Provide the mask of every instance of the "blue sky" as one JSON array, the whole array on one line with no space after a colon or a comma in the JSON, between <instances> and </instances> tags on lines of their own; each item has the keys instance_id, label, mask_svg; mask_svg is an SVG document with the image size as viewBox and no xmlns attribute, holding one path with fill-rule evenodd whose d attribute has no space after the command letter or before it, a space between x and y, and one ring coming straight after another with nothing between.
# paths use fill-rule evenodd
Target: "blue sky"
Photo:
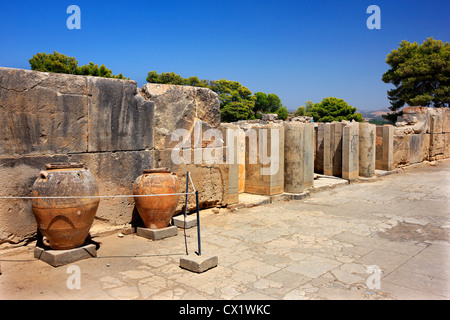
<instances>
[{"instance_id":1,"label":"blue sky","mask_svg":"<svg viewBox=\"0 0 450 320\"><path fill-rule=\"evenodd\" d=\"M174 72L184 77L197 76L201 79L225 79L238 81L254 92L276 93L289 110L294 110L308 100L318 102L329 96L341 98L360 110L378 110L389 106L386 93L392 86L381 82L381 76L389 68L385 61L386 55L403 40L422 42L430 36L445 42L450 40L450 4L448 0L414 1L379 0L329 1L320 0L294 1L244 1L225 0L191 1L116 1L46 0L40 1L3 1L0 5L0 29L1 35L0 66L30 69L28 61L37 52L51 53L55 51L77 58L79 65L90 63L104 64L116 74L122 73L142 86L149 71ZM378 5L381 10L381 30L369 30L365 24L370 15L365 12L369 5ZM67 7L73 4L81 8L81 30L70 30L65 26L70 14L66 13Z\"/></svg>"}]
</instances>

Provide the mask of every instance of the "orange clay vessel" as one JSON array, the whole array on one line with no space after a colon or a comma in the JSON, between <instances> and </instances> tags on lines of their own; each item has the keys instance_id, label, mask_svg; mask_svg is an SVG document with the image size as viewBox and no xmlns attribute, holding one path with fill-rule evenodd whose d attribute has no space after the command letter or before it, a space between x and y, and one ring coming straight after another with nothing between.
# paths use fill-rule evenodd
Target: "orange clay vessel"
<instances>
[{"instance_id":1,"label":"orange clay vessel","mask_svg":"<svg viewBox=\"0 0 450 320\"><path fill-rule=\"evenodd\" d=\"M153 229L159 229L168 227L169 223L175 212L178 202L178 195L170 195L179 192L179 184L177 176L175 173L171 173L169 169L165 168L154 169L144 170L142 175L135 180L133 188L133 194L135 195L166 194L163 196L135 197L134 199L137 209L143 221L146 228Z\"/></svg>"},{"instance_id":2,"label":"orange clay vessel","mask_svg":"<svg viewBox=\"0 0 450 320\"><path fill-rule=\"evenodd\" d=\"M83 245L88 235L94 219L100 200L99 198L81 198L84 196L98 196L98 186L94 177L83 164L77 163L55 163L51 164L46 164L46 171L41 171L38 178L33 185L32 192L33 197L82 197L80 198L56 198L46 199L41 198L32 200L32 209L40 231L44 237L43 240L44 244L55 250L63 250L72 249Z\"/></svg>"}]
</instances>

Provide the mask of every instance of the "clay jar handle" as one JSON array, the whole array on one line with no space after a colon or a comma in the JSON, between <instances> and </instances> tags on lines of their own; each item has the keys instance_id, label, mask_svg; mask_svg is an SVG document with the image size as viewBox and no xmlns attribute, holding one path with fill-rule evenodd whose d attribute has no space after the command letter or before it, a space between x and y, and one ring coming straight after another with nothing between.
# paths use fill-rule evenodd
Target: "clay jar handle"
<instances>
[{"instance_id":1,"label":"clay jar handle","mask_svg":"<svg viewBox=\"0 0 450 320\"><path fill-rule=\"evenodd\" d=\"M48 178L48 172L46 171L40 171L39 176L40 179L47 180Z\"/></svg>"}]
</instances>

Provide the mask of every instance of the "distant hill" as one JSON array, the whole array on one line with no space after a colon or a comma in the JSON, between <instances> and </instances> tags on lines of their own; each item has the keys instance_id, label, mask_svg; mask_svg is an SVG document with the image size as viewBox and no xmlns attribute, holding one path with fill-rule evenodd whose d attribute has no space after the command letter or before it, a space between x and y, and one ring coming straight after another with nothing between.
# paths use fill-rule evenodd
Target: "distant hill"
<instances>
[{"instance_id":1,"label":"distant hill","mask_svg":"<svg viewBox=\"0 0 450 320\"><path fill-rule=\"evenodd\" d=\"M388 121L381 116L391 111L387 108L382 108L384 109L376 110L377 111L371 110L359 110L358 108L357 112L361 113L365 121L379 121L386 122Z\"/></svg>"}]
</instances>

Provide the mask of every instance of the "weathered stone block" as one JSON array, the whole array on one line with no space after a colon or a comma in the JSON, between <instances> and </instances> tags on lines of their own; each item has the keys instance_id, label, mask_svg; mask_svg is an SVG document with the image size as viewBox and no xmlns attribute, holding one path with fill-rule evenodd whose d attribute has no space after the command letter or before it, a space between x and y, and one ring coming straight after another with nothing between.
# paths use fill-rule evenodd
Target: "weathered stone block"
<instances>
[{"instance_id":1,"label":"weathered stone block","mask_svg":"<svg viewBox=\"0 0 450 320\"><path fill-rule=\"evenodd\" d=\"M326 123L324 129L324 174L332 176L342 176L342 131L345 124L341 123L334 122L332 123Z\"/></svg>"},{"instance_id":2,"label":"weathered stone block","mask_svg":"<svg viewBox=\"0 0 450 320\"><path fill-rule=\"evenodd\" d=\"M284 154L285 158L284 169L284 191L291 193L299 193L303 192L304 186L304 127L303 123L291 122L284 123L285 137L285 145Z\"/></svg>"},{"instance_id":3,"label":"weathered stone block","mask_svg":"<svg viewBox=\"0 0 450 320\"><path fill-rule=\"evenodd\" d=\"M0 126L0 156L14 156L48 154L71 152L83 152L87 150L87 119L88 106L86 77L48 73L17 69L5 68L0 67L0 104L1 108L0 119L2 126Z\"/></svg>"},{"instance_id":4,"label":"weathered stone block","mask_svg":"<svg viewBox=\"0 0 450 320\"><path fill-rule=\"evenodd\" d=\"M77 261L95 257L97 257L96 245L92 244L89 244L84 246L68 250L45 250L37 246L35 248L34 253L34 257L47 263L55 267L71 264Z\"/></svg>"},{"instance_id":5,"label":"weathered stone block","mask_svg":"<svg viewBox=\"0 0 450 320\"><path fill-rule=\"evenodd\" d=\"M203 255L199 256L195 254L191 254L187 256L180 258L180 267L187 270L198 273L201 273L206 271L217 266L218 264L218 256L213 256Z\"/></svg>"},{"instance_id":6,"label":"weathered stone block","mask_svg":"<svg viewBox=\"0 0 450 320\"><path fill-rule=\"evenodd\" d=\"M359 171L359 167L360 137L360 123L350 123L343 128L342 145L342 178L346 179L351 180L358 178Z\"/></svg>"},{"instance_id":7,"label":"weathered stone block","mask_svg":"<svg viewBox=\"0 0 450 320\"><path fill-rule=\"evenodd\" d=\"M443 133L450 133L450 108L446 108L445 110L444 108L443 119Z\"/></svg>"},{"instance_id":8,"label":"weathered stone block","mask_svg":"<svg viewBox=\"0 0 450 320\"><path fill-rule=\"evenodd\" d=\"M316 140L315 154L314 171L318 173L323 173L324 167L324 124L320 122L316 128L317 129L316 133L316 137L315 142Z\"/></svg>"},{"instance_id":9,"label":"weathered stone block","mask_svg":"<svg viewBox=\"0 0 450 320\"><path fill-rule=\"evenodd\" d=\"M376 127L374 124L366 123L360 123L359 126L359 176L364 177L372 177L375 173L376 151Z\"/></svg>"},{"instance_id":10,"label":"weathered stone block","mask_svg":"<svg viewBox=\"0 0 450 320\"><path fill-rule=\"evenodd\" d=\"M410 135L394 135L393 148L394 152L393 153L393 165L394 167L398 167L400 165L406 165L410 164L410 153L409 148L410 150L409 143Z\"/></svg>"},{"instance_id":11,"label":"weathered stone block","mask_svg":"<svg viewBox=\"0 0 450 320\"><path fill-rule=\"evenodd\" d=\"M303 149L304 153L303 158L304 156L304 161L303 178L304 188L309 188L313 186L314 178L314 127L312 123L304 123L304 130L303 143L304 147Z\"/></svg>"},{"instance_id":12,"label":"weathered stone block","mask_svg":"<svg viewBox=\"0 0 450 320\"><path fill-rule=\"evenodd\" d=\"M220 102L216 93L209 89L189 86L181 86L165 84L147 84L142 87L140 92L145 99L151 101L155 104L154 115L154 125L155 129L154 136L154 145L156 149L173 148L179 143L171 139L173 132L178 129L184 129L192 133L195 121L202 121L202 133L211 128L218 128L220 124ZM203 148L209 141L203 141Z\"/></svg>"},{"instance_id":13,"label":"weathered stone block","mask_svg":"<svg viewBox=\"0 0 450 320\"><path fill-rule=\"evenodd\" d=\"M245 191L248 193L270 195L281 193L284 191L284 128L282 124L277 123L265 124L260 125L256 124L249 129L252 134L247 136L246 145L246 170Z\"/></svg>"},{"instance_id":14,"label":"weathered stone block","mask_svg":"<svg viewBox=\"0 0 450 320\"><path fill-rule=\"evenodd\" d=\"M137 90L136 82L94 77L88 77L88 94L89 98L88 129L88 152L107 151L120 151L141 150L148 149L153 147L153 134L154 106L153 102L144 100Z\"/></svg>"},{"instance_id":15,"label":"weathered stone block","mask_svg":"<svg viewBox=\"0 0 450 320\"><path fill-rule=\"evenodd\" d=\"M382 126L377 126L376 131L376 169L384 170L388 171L392 171L394 167L393 168L394 138L394 127L391 125L386 125Z\"/></svg>"},{"instance_id":16,"label":"weathered stone block","mask_svg":"<svg viewBox=\"0 0 450 320\"><path fill-rule=\"evenodd\" d=\"M158 229L154 229L138 227L137 230L136 234L139 236L155 241L164 239L170 237L177 236L178 232L178 228L175 226L167 226L169 227Z\"/></svg>"},{"instance_id":17,"label":"weathered stone block","mask_svg":"<svg viewBox=\"0 0 450 320\"><path fill-rule=\"evenodd\" d=\"M429 156L430 154L430 160L434 160L431 158L444 154L445 144L445 134L441 133L430 134L430 151Z\"/></svg>"},{"instance_id":18,"label":"weathered stone block","mask_svg":"<svg viewBox=\"0 0 450 320\"><path fill-rule=\"evenodd\" d=\"M422 161L422 156L423 134L414 134L410 136L410 156L409 154L410 162L411 164L416 163L418 163Z\"/></svg>"},{"instance_id":19,"label":"weathered stone block","mask_svg":"<svg viewBox=\"0 0 450 320\"><path fill-rule=\"evenodd\" d=\"M187 215L186 219L184 216L184 214L181 214L176 216L172 218L174 226L179 227L177 228L188 229L197 226L197 219L196 214Z\"/></svg>"},{"instance_id":20,"label":"weathered stone block","mask_svg":"<svg viewBox=\"0 0 450 320\"><path fill-rule=\"evenodd\" d=\"M445 138L445 142L444 155L445 158L450 158L450 132L448 132L444 134Z\"/></svg>"}]
</instances>

